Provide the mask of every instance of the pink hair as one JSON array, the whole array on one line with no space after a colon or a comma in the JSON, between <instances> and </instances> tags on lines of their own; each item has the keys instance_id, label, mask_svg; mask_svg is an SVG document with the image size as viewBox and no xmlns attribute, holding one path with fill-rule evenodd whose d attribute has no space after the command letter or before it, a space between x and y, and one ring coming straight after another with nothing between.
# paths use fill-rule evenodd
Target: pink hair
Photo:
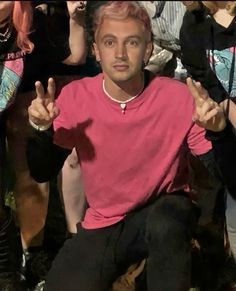
<instances>
[{"instance_id":1,"label":"pink hair","mask_svg":"<svg viewBox=\"0 0 236 291\"><path fill-rule=\"evenodd\" d=\"M23 50L27 52L31 52L32 51L34 46L32 42L30 41L28 36L30 31L33 16L32 11L31 1L14 1L13 16L13 24L17 32L17 45Z\"/></svg>"},{"instance_id":2,"label":"pink hair","mask_svg":"<svg viewBox=\"0 0 236 291\"><path fill-rule=\"evenodd\" d=\"M149 32L150 36L150 40L151 40L152 32L150 20L149 16L146 10L135 1L109 1L109 2L99 7L95 13L95 14L93 18L93 31L95 35L99 27L102 23L105 17L106 18L111 18L121 20L123 20L129 17L140 20L144 25L147 32Z\"/></svg>"}]
</instances>

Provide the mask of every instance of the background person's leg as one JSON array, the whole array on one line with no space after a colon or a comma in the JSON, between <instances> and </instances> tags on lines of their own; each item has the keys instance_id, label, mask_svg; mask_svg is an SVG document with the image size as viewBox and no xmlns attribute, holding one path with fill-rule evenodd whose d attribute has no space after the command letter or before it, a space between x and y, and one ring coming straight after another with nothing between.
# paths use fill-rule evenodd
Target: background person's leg
<instances>
[{"instance_id":1,"label":"background person's leg","mask_svg":"<svg viewBox=\"0 0 236 291\"><path fill-rule=\"evenodd\" d=\"M76 225L77 223L81 222L84 216L86 207L86 200L84 194L82 185L81 176L80 166L78 162L78 158L75 149L74 149L70 155L69 155L64 164L60 177L59 189L61 193L61 196L63 201L68 232L72 234L77 232Z\"/></svg>"},{"instance_id":2,"label":"background person's leg","mask_svg":"<svg viewBox=\"0 0 236 291\"><path fill-rule=\"evenodd\" d=\"M29 128L27 109L35 95L34 91L19 95L18 94L14 105L8 113L8 120L7 124L8 126L7 135L9 147L9 154L11 158L12 164L16 177L15 190L16 208L17 218L19 223L21 234L22 245L24 249L31 247L42 245L43 241L43 230L47 213L49 189L48 183L38 183L30 176L25 153L26 145L30 127Z\"/></svg>"},{"instance_id":3,"label":"background person's leg","mask_svg":"<svg viewBox=\"0 0 236 291\"><path fill-rule=\"evenodd\" d=\"M236 199L233 198L230 194L231 193L227 193L227 197L226 214L227 230L230 246L231 251L233 256L236 262Z\"/></svg>"},{"instance_id":4,"label":"background person's leg","mask_svg":"<svg viewBox=\"0 0 236 291\"><path fill-rule=\"evenodd\" d=\"M20 258L18 255L19 244L18 237L18 233L13 216L13 213L10 207L5 207L6 178L7 158L6 160L6 143L5 120L5 116L1 115L0 120L0 290L15 291L20 291L27 290L23 282L20 282L20 278L17 273Z\"/></svg>"}]
</instances>

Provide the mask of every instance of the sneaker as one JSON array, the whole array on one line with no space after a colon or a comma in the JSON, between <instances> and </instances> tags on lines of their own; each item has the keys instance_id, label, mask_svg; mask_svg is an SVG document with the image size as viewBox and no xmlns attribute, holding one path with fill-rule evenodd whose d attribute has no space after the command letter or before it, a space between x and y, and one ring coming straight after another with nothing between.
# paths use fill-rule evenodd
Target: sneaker
<instances>
[{"instance_id":1,"label":"sneaker","mask_svg":"<svg viewBox=\"0 0 236 291\"><path fill-rule=\"evenodd\" d=\"M45 282L46 277L49 270L51 266L54 256L48 252L42 250L38 252L33 254L32 253L29 257L25 257L23 253L22 264L22 278L23 278L27 281L28 285L29 288L33 290L42 290L43 282ZM40 288L42 289L34 289L36 288Z\"/></svg>"},{"instance_id":2,"label":"sneaker","mask_svg":"<svg viewBox=\"0 0 236 291\"><path fill-rule=\"evenodd\" d=\"M33 291L44 291L45 289L45 280L44 280L40 282L36 285L36 286Z\"/></svg>"},{"instance_id":3,"label":"sneaker","mask_svg":"<svg viewBox=\"0 0 236 291\"><path fill-rule=\"evenodd\" d=\"M3 291L28 291L27 285L25 281L21 280L21 279L19 274L7 273L1 273L0 276L0 290Z\"/></svg>"}]
</instances>

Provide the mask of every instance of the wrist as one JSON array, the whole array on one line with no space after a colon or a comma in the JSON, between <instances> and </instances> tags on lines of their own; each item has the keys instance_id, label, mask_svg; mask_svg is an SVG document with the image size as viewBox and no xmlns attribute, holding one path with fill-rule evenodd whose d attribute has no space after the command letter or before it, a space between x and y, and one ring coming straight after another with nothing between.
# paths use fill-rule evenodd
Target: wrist
<instances>
[{"instance_id":1,"label":"wrist","mask_svg":"<svg viewBox=\"0 0 236 291\"><path fill-rule=\"evenodd\" d=\"M226 121L226 125L225 125L224 129L223 129L220 131L216 131L206 130L206 134L205 136L207 140L214 141L221 140L222 138L226 138L227 136L231 134L232 130L232 127L230 123Z\"/></svg>"},{"instance_id":2,"label":"wrist","mask_svg":"<svg viewBox=\"0 0 236 291\"><path fill-rule=\"evenodd\" d=\"M85 21L83 16L78 17L78 15L71 15L69 20L70 24L70 28L71 27L75 26L76 28L80 26L84 28L85 26Z\"/></svg>"},{"instance_id":3,"label":"wrist","mask_svg":"<svg viewBox=\"0 0 236 291\"><path fill-rule=\"evenodd\" d=\"M223 100L220 104L219 102L219 105L221 108L223 112L225 118L228 119L229 109L229 104L230 100L228 99Z\"/></svg>"},{"instance_id":4,"label":"wrist","mask_svg":"<svg viewBox=\"0 0 236 291\"><path fill-rule=\"evenodd\" d=\"M49 129L52 125L52 123L51 123L44 125L39 125L35 124L32 120L29 119L29 122L30 126L38 131L45 131Z\"/></svg>"}]
</instances>

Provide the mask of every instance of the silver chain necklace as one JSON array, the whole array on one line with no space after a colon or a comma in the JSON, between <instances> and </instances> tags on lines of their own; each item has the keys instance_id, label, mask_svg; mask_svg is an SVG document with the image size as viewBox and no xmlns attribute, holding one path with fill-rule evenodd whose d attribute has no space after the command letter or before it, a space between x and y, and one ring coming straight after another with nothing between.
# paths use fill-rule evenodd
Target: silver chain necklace
<instances>
[{"instance_id":1,"label":"silver chain necklace","mask_svg":"<svg viewBox=\"0 0 236 291\"><path fill-rule=\"evenodd\" d=\"M116 102L119 103L122 113L125 114L126 107L128 102L132 101L133 100L141 94L143 90L143 87L137 95L133 96L128 99L124 101L121 101L114 98L106 91L105 86L105 81L103 78L103 90L104 92L111 100Z\"/></svg>"}]
</instances>

